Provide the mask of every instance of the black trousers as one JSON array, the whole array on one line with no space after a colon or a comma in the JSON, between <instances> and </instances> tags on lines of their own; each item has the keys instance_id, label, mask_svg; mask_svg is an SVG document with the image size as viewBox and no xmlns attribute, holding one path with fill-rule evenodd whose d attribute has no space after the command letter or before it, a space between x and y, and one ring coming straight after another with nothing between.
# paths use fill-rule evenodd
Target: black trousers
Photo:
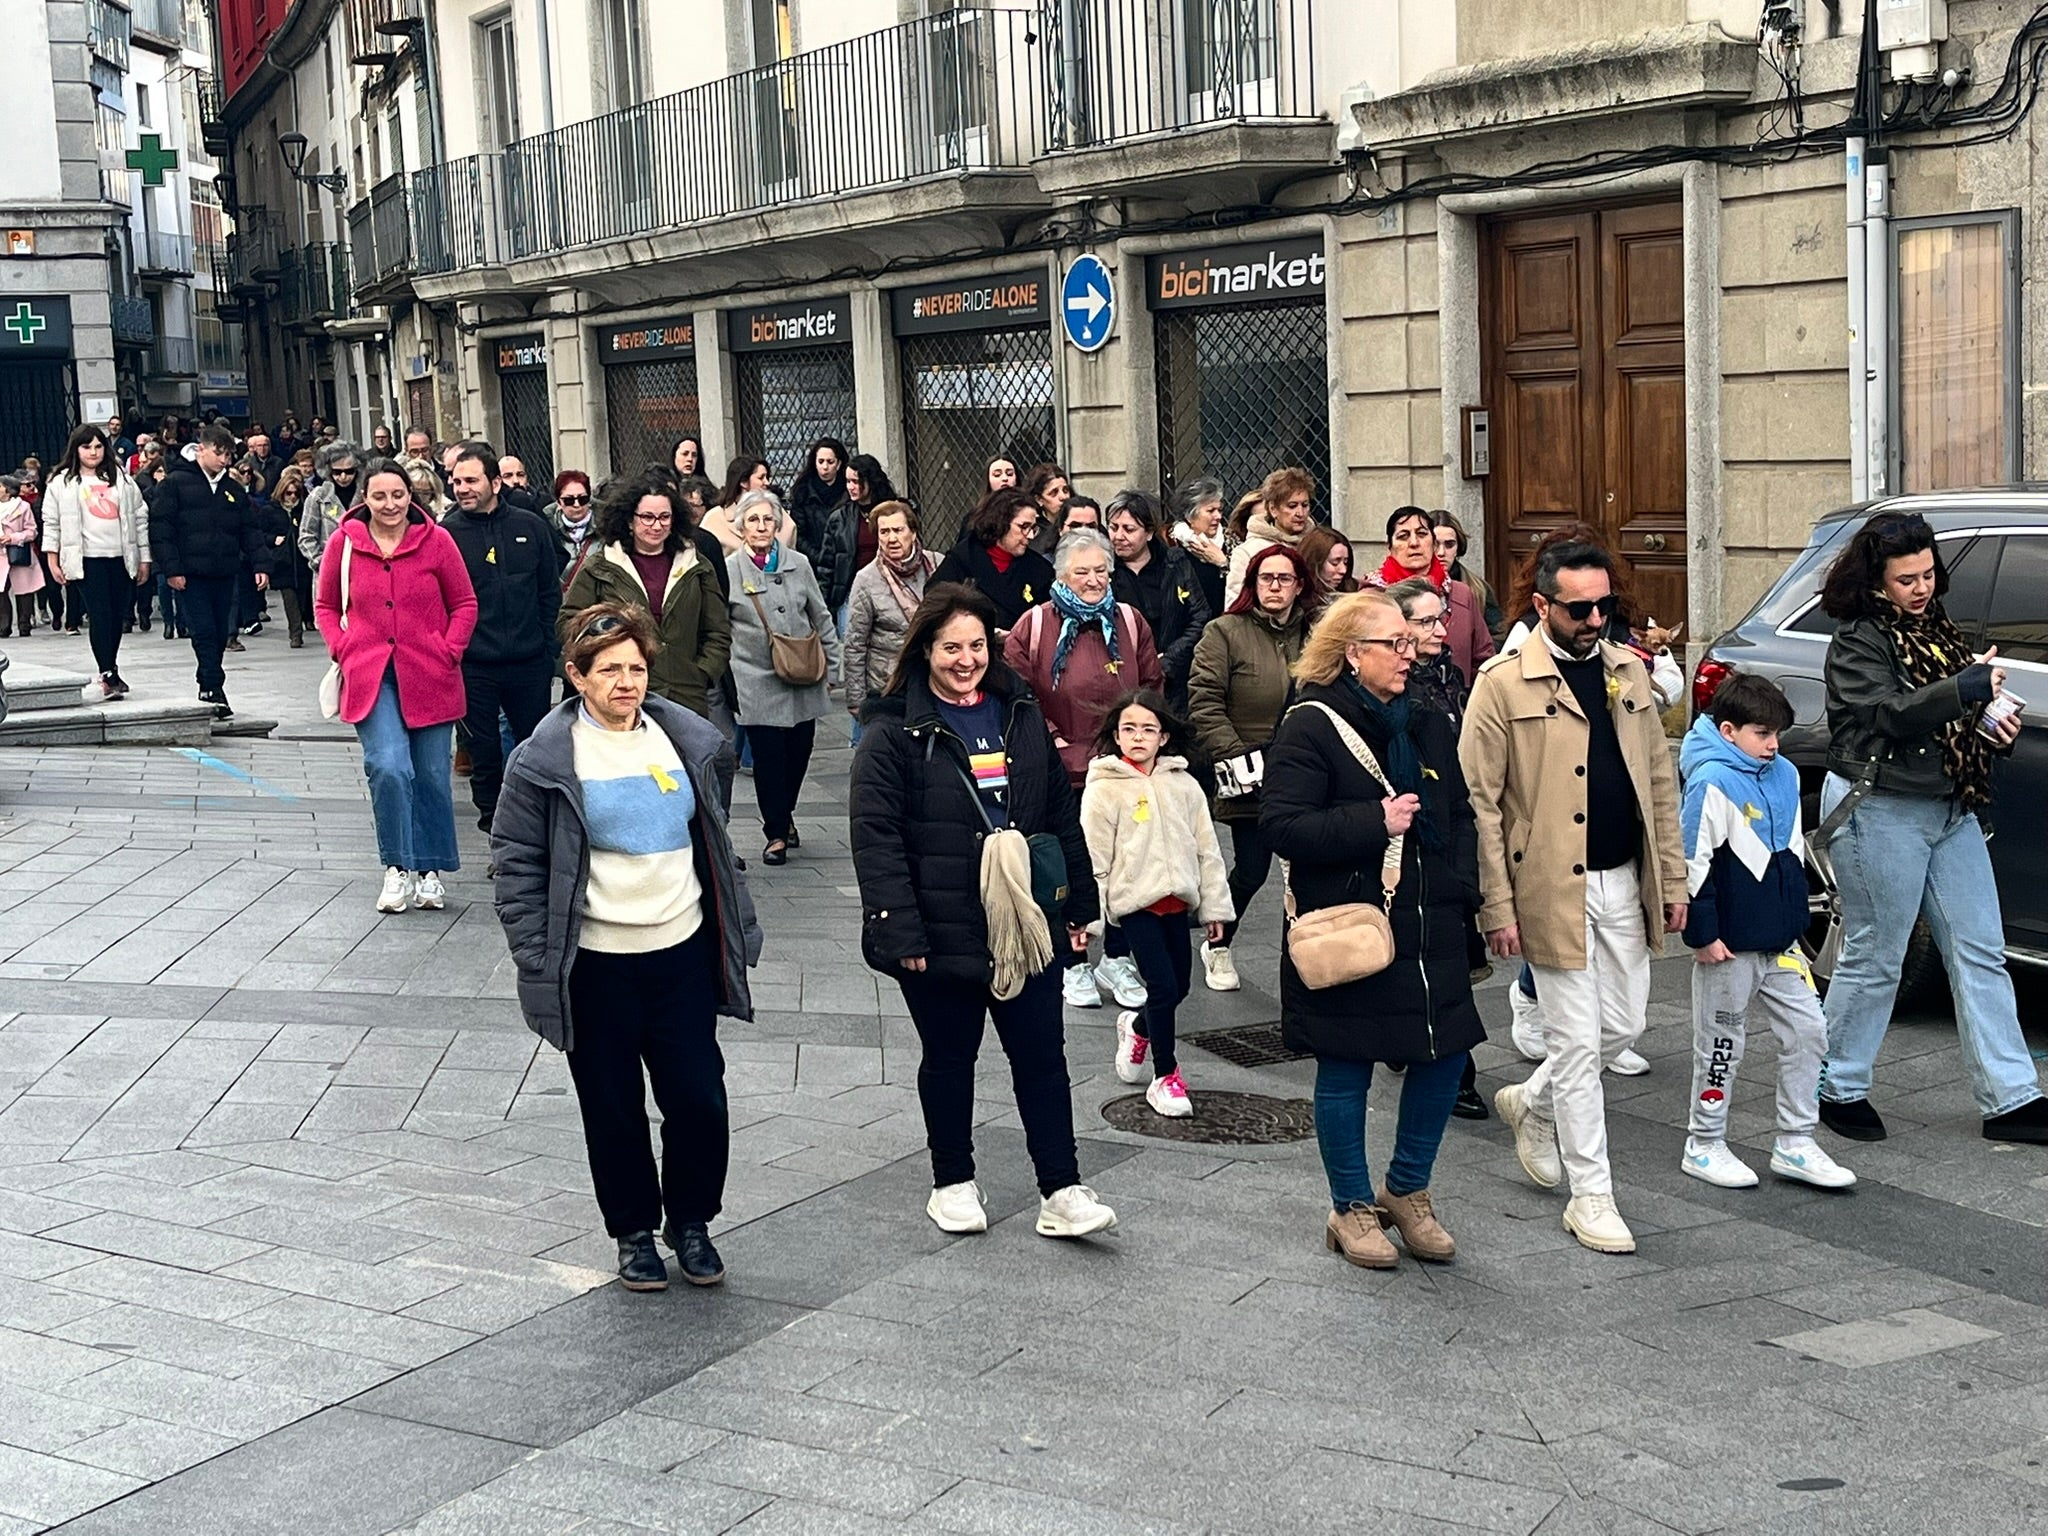
<instances>
[{"instance_id":1,"label":"black trousers","mask_svg":"<svg viewBox=\"0 0 2048 1536\"><path fill-rule=\"evenodd\" d=\"M46 580L38 595L43 609L53 628L77 629L83 624L83 594L77 583L60 584L48 576L48 562L45 561Z\"/></svg>"},{"instance_id":2,"label":"black trousers","mask_svg":"<svg viewBox=\"0 0 2048 1536\"><path fill-rule=\"evenodd\" d=\"M501 709L509 722L515 744L525 741L551 707L553 672L546 656L514 662L464 662L462 667L467 703L464 728L472 762L471 783L473 803L481 816L493 816L503 781L504 751L498 724Z\"/></svg>"},{"instance_id":3,"label":"black trousers","mask_svg":"<svg viewBox=\"0 0 2048 1536\"><path fill-rule=\"evenodd\" d=\"M132 586L131 610L136 626L146 629L151 623L156 581L153 573L148 581Z\"/></svg>"},{"instance_id":4,"label":"black trousers","mask_svg":"<svg viewBox=\"0 0 2048 1536\"><path fill-rule=\"evenodd\" d=\"M720 1212L729 1159L729 1116L722 1055L716 1037L716 921L708 917L696 934L677 946L644 954L579 951L569 977L574 1032L568 1063L578 1098L595 1194L608 1233L614 1237L658 1229L664 1209L675 1224L709 1223ZM662 1116L662 1162L658 1176L644 1104L649 1083Z\"/></svg>"},{"instance_id":5,"label":"black trousers","mask_svg":"<svg viewBox=\"0 0 2048 1536\"><path fill-rule=\"evenodd\" d=\"M1060 970L1050 966L1027 982L1015 1000L997 1002L987 989L904 971L898 981L923 1047L917 1080L936 1187L965 1182L974 1177L972 1128L975 1070L986 1018L993 1017L998 1038L1010 1062L1013 1090L1042 1195L1080 1182L1063 1034Z\"/></svg>"},{"instance_id":6,"label":"black trousers","mask_svg":"<svg viewBox=\"0 0 2048 1536\"><path fill-rule=\"evenodd\" d=\"M197 664L197 684L202 691L223 690L225 679L222 657L228 640L233 638L237 580L236 576L188 576L182 598L183 621L189 630Z\"/></svg>"},{"instance_id":7,"label":"black trousers","mask_svg":"<svg viewBox=\"0 0 2048 1536\"><path fill-rule=\"evenodd\" d=\"M792 824L794 809L810 764L815 740L816 721L807 721L792 727L774 727L749 724L747 728L753 751L756 794L766 839L771 842L787 836Z\"/></svg>"},{"instance_id":8,"label":"black trousers","mask_svg":"<svg viewBox=\"0 0 2048 1536\"><path fill-rule=\"evenodd\" d=\"M1228 822L1232 839L1233 862L1228 881L1234 909L1240 916L1225 924L1222 948L1231 945L1250 899L1260 891L1268 878L1274 856L1273 851L1262 835L1256 817Z\"/></svg>"},{"instance_id":9,"label":"black trousers","mask_svg":"<svg viewBox=\"0 0 2048 1536\"><path fill-rule=\"evenodd\" d=\"M1176 1071L1175 1036L1176 1010L1188 995L1192 971L1191 918L1186 912L1165 916L1141 910L1124 916L1111 931L1122 931L1147 990L1147 1003L1139 1013L1137 1032L1149 1038L1151 1059L1157 1075L1163 1077Z\"/></svg>"},{"instance_id":10,"label":"black trousers","mask_svg":"<svg viewBox=\"0 0 2048 1536\"><path fill-rule=\"evenodd\" d=\"M96 667L100 677L115 677L124 622L131 619L136 588L121 557L88 557L83 560L83 575L77 584L81 589Z\"/></svg>"}]
</instances>

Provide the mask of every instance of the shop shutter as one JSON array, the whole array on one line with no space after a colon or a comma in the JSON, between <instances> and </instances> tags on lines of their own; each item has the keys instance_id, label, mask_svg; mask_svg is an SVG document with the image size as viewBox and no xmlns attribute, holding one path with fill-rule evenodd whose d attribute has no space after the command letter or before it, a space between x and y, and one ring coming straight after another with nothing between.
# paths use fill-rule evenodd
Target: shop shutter
<instances>
[{"instance_id":1,"label":"shop shutter","mask_svg":"<svg viewBox=\"0 0 2048 1536\"><path fill-rule=\"evenodd\" d=\"M1167 493L1184 481L1206 477L1221 481L1229 501L1258 486L1267 474L1280 467L1301 466L1315 479L1317 519L1329 520L1331 442L1325 305L1320 297L1267 305L1162 311L1155 315L1155 382L1157 387L1161 480Z\"/></svg>"},{"instance_id":2,"label":"shop shutter","mask_svg":"<svg viewBox=\"0 0 2048 1536\"><path fill-rule=\"evenodd\" d=\"M835 437L855 451L856 420L853 353L850 346L830 345L743 353L735 355L740 451L767 459L775 483L788 490L801 469L804 453L818 437Z\"/></svg>"},{"instance_id":3,"label":"shop shutter","mask_svg":"<svg viewBox=\"0 0 2048 1536\"><path fill-rule=\"evenodd\" d=\"M985 493L987 461L999 454L1012 458L1023 476L1035 464L1057 458L1051 331L1043 326L1029 330L959 331L909 337L902 341L902 378L906 455L903 488L920 509L926 547L944 550L957 540L962 524Z\"/></svg>"}]
</instances>

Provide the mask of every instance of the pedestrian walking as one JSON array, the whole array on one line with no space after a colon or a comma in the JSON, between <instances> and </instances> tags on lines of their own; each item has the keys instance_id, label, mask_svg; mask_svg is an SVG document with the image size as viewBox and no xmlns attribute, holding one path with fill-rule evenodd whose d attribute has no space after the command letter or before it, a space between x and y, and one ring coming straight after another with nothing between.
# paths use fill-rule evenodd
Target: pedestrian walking
<instances>
[{"instance_id":1,"label":"pedestrian walking","mask_svg":"<svg viewBox=\"0 0 2048 1536\"><path fill-rule=\"evenodd\" d=\"M1225 580L1230 564L1231 545L1224 528L1224 490L1217 480L1200 478L1183 483L1175 490L1168 536L1187 553L1211 615L1220 615L1226 611Z\"/></svg>"},{"instance_id":2,"label":"pedestrian walking","mask_svg":"<svg viewBox=\"0 0 2048 1536\"><path fill-rule=\"evenodd\" d=\"M1864 1142L1884 1139L1887 1128L1869 1096L1915 921L1925 912L1949 979L1961 1046L1986 1140L2048 1144L2048 1107L2020 1021L2004 954L2004 922L1980 813L1993 803L1993 762L2014 749L2022 727L2017 711L1992 723L1985 708L2003 694L2005 675L1994 648L1978 659L1942 603L1949 579L1931 528L1918 514L1880 513L1867 520L1835 559L1823 581L1821 608L1838 622L1824 665L1829 741L1819 834L1835 876L1844 940L1827 994L1828 1051L1821 1084L1820 1121L1837 1134Z\"/></svg>"},{"instance_id":3,"label":"pedestrian walking","mask_svg":"<svg viewBox=\"0 0 2048 1536\"><path fill-rule=\"evenodd\" d=\"M5 548L5 584L0 586L0 638L7 638L17 626L23 639L33 635L37 596L47 580L44 564L38 553L38 527L35 507L20 495L20 479L13 475L0 475L0 548Z\"/></svg>"},{"instance_id":4,"label":"pedestrian walking","mask_svg":"<svg viewBox=\"0 0 2048 1536\"><path fill-rule=\"evenodd\" d=\"M357 501L361 456L352 444L337 440L315 451L315 479L301 506L297 548L315 580L323 553L331 544L334 532Z\"/></svg>"},{"instance_id":5,"label":"pedestrian walking","mask_svg":"<svg viewBox=\"0 0 2048 1536\"><path fill-rule=\"evenodd\" d=\"M1432 1170L1470 1051L1485 1035L1472 995L1463 934L1479 904L1478 833L1449 720L1408 700L1404 688L1417 646L1398 605L1379 592L1340 596L1311 633L1297 669L1300 701L1282 722L1267 757L1261 820L1266 837L1286 863L1290 922L1281 960L1282 1035L1287 1046L1316 1057L1315 1124L1333 1208L1325 1222L1324 1245L1360 1268L1394 1268L1399 1256L1383 1229L1393 1229L1412 1258L1441 1262L1453 1258L1456 1243L1433 1211ZM1296 958L1299 918L1379 898L1392 940L1391 957L1380 970L1311 986ZM1376 1062L1402 1068L1397 1130L1384 1178L1376 1192L1366 1153L1368 1103Z\"/></svg>"},{"instance_id":6,"label":"pedestrian walking","mask_svg":"<svg viewBox=\"0 0 2048 1536\"><path fill-rule=\"evenodd\" d=\"M685 434L678 437L672 445L668 457L668 464L679 478L695 477L708 479L711 471L701 438L693 434Z\"/></svg>"},{"instance_id":7,"label":"pedestrian walking","mask_svg":"<svg viewBox=\"0 0 2048 1536\"><path fill-rule=\"evenodd\" d=\"M813 751L817 721L832 710L826 687L840 668L841 654L836 625L807 559L779 539L777 531L789 517L772 491L755 491L742 497L735 512L745 548L727 558L732 638L731 672L736 684L736 713L751 743L755 786L766 845L762 857L767 865L784 865L795 842L794 814Z\"/></svg>"},{"instance_id":8,"label":"pedestrian walking","mask_svg":"<svg viewBox=\"0 0 2048 1536\"><path fill-rule=\"evenodd\" d=\"M211 424L197 429L193 458L180 458L170 471L151 505L150 535L156 562L167 572L171 587L180 594L184 620L190 628L200 700L212 704L217 719L233 718L225 691L224 650L233 638L237 587L245 558L251 565L253 582L260 591L268 585L271 562L246 492L227 475L236 444L232 432Z\"/></svg>"},{"instance_id":9,"label":"pedestrian walking","mask_svg":"<svg viewBox=\"0 0 2048 1536\"><path fill-rule=\"evenodd\" d=\"M1037 541L1032 547L1048 555L1063 533L1063 521L1066 504L1073 495L1071 481L1065 470L1055 463L1043 462L1031 467L1020 486L1038 513Z\"/></svg>"},{"instance_id":10,"label":"pedestrian walking","mask_svg":"<svg viewBox=\"0 0 2048 1536\"><path fill-rule=\"evenodd\" d=\"M1338 597L1346 593L1361 590L1364 585L1353 575L1355 556L1349 539L1331 527L1317 523L1304 535L1297 549L1310 574L1311 622Z\"/></svg>"},{"instance_id":11,"label":"pedestrian walking","mask_svg":"<svg viewBox=\"0 0 2048 1536\"><path fill-rule=\"evenodd\" d=\"M660 642L648 661L648 691L708 719L710 689L726 670L732 648L732 628L727 603L691 535L691 524L668 480L649 476L613 484L591 523L587 551L565 594L557 627L566 646L576 614L600 605L639 607L648 613Z\"/></svg>"},{"instance_id":12,"label":"pedestrian walking","mask_svg":"<svg viewBox=\"0 0 2048 1536\"><path fill-rule=\"evenodd\" d=\"M1403 506L1389 516L1386 527L1388 554L1380 568L1366 577L1366 585L1384 588L1406 579L1425 578L1444 595L1448 650L1469 687L1476 677L1478 667L1495 654L1496 646L1479 601L1471 588L1453 578L1437 555L1435 526L1431 514L1419 507Z\"/></svg>"},{"instance_id":13,"label":"pedestrian walking","mask_svg":"<svg viewBox=\"0 0 2048 1536\"><path fill-rule=\"evenodd\" d=\"M304 473L294 466L287 466L281 473L270 499L289 531L280 550L273 524L271 544L276 565L273 573L287 621L289 648L303 648L304 632L313 615L313 571L299 551L298 536L307 493ZM433 508L422 508L431 519Z\"/></svg>"},{"instance_id":14,"label":"pedestrian walking","mask_svg":"<svg viewBox=\"0 0 2048 1536\"><path fill-rule=\"evenodd\" d=\"M1051 563L1031 546L1039 528L1039 505L1023 490L992 491L978 506L963 529L962 537L942 560L933 578L934 584L970 583L995 605L999 632L1005 635L1029 608L1046 600L1056 578Z\"/></svg>"},{"instance_id":15,"label":"pedestrian walking","mask_svg":"<svg viewBox=\"0 0 2048 1536\"><path fill-rule=\"evenodd\" d=\"M1140 689L1121 694L1105 715L1081 800L1081 817L1105 922L1119 929L1146 988L1145 1005L1118 1013L1113 1066L1121 1082L1145 1085L1146 1104L1164 1118L1189 1118L1195 1111L1178 1065L1175 1043L1176 1012L1190 991L1192 923L1200 925L1209 943L1216 943L1235 914L1206 792L1187 771L1191 732L1156 691Z\"/></svg>"},{"instance_id":16,"label":"pedestrian walking","mask_svg":"<svg viewBox=\"0 0 2048 1536\"><path fill-rule=\"evenodd\" d=\"M1190 555L1166 538L1163 513L1157 499L1139 491L1126 490L1113 499L1108 509L1107 532L1115 558L1111 582L1118 600L1142 614L1151 630L1165 681L1164 696L1175 713L1185 713L1188 675L1197 641L1213 614Z\"/></svg>"},{"instance_id":17,"label":"pedestrian walking","mask_svg":"<svg viewBox=\"0 0 2048 1536\"><path fill-rule=\"evenodd\" d=\"M1225 607L1234 603L1245 582L1244 572L1253 554L1272 543L1297 546L1313 524L1314 480L1304 469L1289 467L1272 472L1251 497L1243 533L1232 554L1225 584Z\"/></svg>"},{"instance_id":18,"label":"pedestrian walking","mask_svg":"<svg viewBox=\"0 0 2048 1536\"><path fill-rule=\"evenodd\" d=\"M1242 984L1232 956L1232 943L1248 904L1267 883L1273 853L1261 830L1259 815L1266 754L1293 689L1292 674L1309 631L1303 595L1307 589L1307 572L1295 549L1283 544L1268 544L1248 560L1244 588L1228 611L1205 627L1192 659L1189 682L1189 717L1199 745L1214 768L1218 786L1217 818L1230 829L1232 848L1229 891L1235 916L1225 923L1220 941L1204 943L1201 952L1205 986L1214 991L1237 991Z\"/></svg>"},{"instance_id":19,"label":"pedestrian walking","mask_svg":"<svg viewBox=\"0 0 2048 1536\"><path fill-rule=\"evenodd\" d=\"M554 483L554 499L542 510L559 540L561 565L567 582L586 552L586 544L594 531L595 521L592 486L589 477L581 470L567 469L557 474Z\"/></svg>"},{"instance_id":20,"label":"pedestrian walking","mask_svg":"<svg viewBox=\"0 0 2048 1536\"><path fill-rule=\"evenodd\" d=\"M73 430L44 496L45 556L50 573L60 585L78 584L86 612L100 695L109 701L125 697L130 689L119 675L118 658L123 631L132 626L136 589L151 582L150 514L139 486L120 466L103 428L90 424Z\"/></svg>"},{"instance_id":21,"label":"pedestrian walking","mask_svg":"<svg viewBox=\"0 0 2048 1536\"><path fill-rule=\"evenodd\" d=\"M1016 488L1019 478L1018 465L1014 458L1005 454L999 454L992 457L986 465L984 494L995 491Z\"/></svg>"},{"instance_id":22,"label":"pedestrian walking","mask_svg":"<svg viewBox=\"0 0 2048 1536\"><path fill-rule=\"evenodd\" d=\"M340 676L339 718L355 727L362 752L384 877L376 910L392 914L410 907L438 910L446 904L442 875L459 869L450 769L453 723L465 715L463 656L478 623L478 602L467 570L451 536L412 501L410 479L394 460L375 460L364 477L364 502L347 514L323 554L314 617Z\"/></svg>"},{"instance_id":23,"label":"pedestrian walking","mask_svg":"<svg viewBox=\"0 0 2048 1536\"><path fill-rule=\"evenodd\" d=\"M1478 822L1484 905L1479 920L1495 957L1527 957L1538 982L1546 1056L1526 1083L1500 1089L1494 1105L1515 1134L1518 1159L1533 1182L1546 1189L1571 1180L1563 1224L1583 1245L1605 1253L1633 1253L1636 1241L1616 1207L1608 1159L1601 1068L1638 1040L1646 1024L1650 958L1686 923L1685 872L1678 834L1675 778L1647 668L1633 650L1601 640L1614 604L1613 557L1597 545L1561 544L1546 551L1534 576L1539 627L1527 644L1484 667L1471 697L1459 751Z\"/></svg>"},{"instance_id":24,"label":"pedestrian walking","mask_svg":"<svg viewBox=\"0 0 2048 1536\"><path fill-rule=\"evenodd\" d=\"M593 1188L607 1231L617 1242L619 1276L630 1291L662 1291L669 1279L653 1234L658 1225L690 1285L717 1285L726 1271L707 1229L720 1212L729 1158L729 1109L716 1021L753 1017L747 972L761 954L761 934L716 801L713 760L723 744L719 733L696 714L648 691L648 666L661 646L651 618L640 607L601 603L572 616L564 672L576 696L552 710L510 758L492 840L495 906L516 964L521 1007L530 1028L566 1055L584 1129ZM657 1170L645 1107L650 1088L662 1115L662 1160Z\"/></svg>"},{"instance_id":25,"label":"pedestrian walking","mask_svg":"<svg viewBox=\"0 0 2048 1536\"><path fill-rule=\"evenodd\" d=\"M700 526L718 540L725 555L739 553L745 542L738 529L737 509L741 499L752 492L769 490L771 475L767 460L752 456L740 456L729 462L725 483L719 494L718 504L704 515ZM785 510L783 523L777 534L779 541L792 550L797 549L798 535L797 523Z\"/></svg>"},{"instance_id":26,"label":"pedestrian walking","mask_svg":"<svg viewBox=\"0 0 2048 1536\"><path fill-rule=\"evenodd\" d=\"M942 1231L985 1232L988 1218L975 1175L973 1136L975 1072L985 1025L991 1019L1005 1055L1042 1201L1035 1229L1047 1237L1077 1238L1115 1226L1116 1213L1080 1180L1054 950L1084 950L1099 904L1074 792L1030 690L996 655L997 610L985 595L959 584L934 584L912 618L899 661L883 695L871 700L850 783L849 828L863 911L862 952L867 965L899 986L923 1048L917 1078L934 1177L925 1212ZM1027 839L1055 840L1065 863L1065 901L1040 904Z\"/></svg>"},{"instance_id":27,"label":"pedestrian walking","mask_svg":"<svg viewBox=\"0 0 2048 1536\"><path fill-rule=\"evenodd\" d=\"M873 563L879 546L873 524L875 507L902 500L879 461L869 454L855 454L847 461L843 475L845 498L826 520L821 557L815 569L842 638L846 635L849 616L848 605L854 578Z\"/></svg>"},{"instance_id":28,"label":"pedestrian walking","mask_svg":"<svg viewBox=\"0 0 2048 1536\"><path fill-rule=\"evenodd\" d=\"M827 568L824 553L829 527L850 496L844 476L849 457L845 443L833 437L821 437L812 445L790 490L788 508L797 525L796 547L821 575Z\"/></svg>"},{"instance_id":29,"label":"pedestrian walking","mask_svg":"<svg viewBox=\"0 0 2048 1536\"><path fill-rule=\"evenodd\" d=\"M887 501L872 509L878 547L877 559L855 575L849 597L844 659L844 691L847 708L854 717L857 746L861 713L869 697L882 695L900 654L911 619L923 598L939 560L921 544L921 521L915 509L901 501Z\"/></svg>"},{"instance_id":30,"label":"pedestrian walking","mask_svg":"<svg viewBox=\"0 0 2048 1536\"><path fill-rule=\"evenodd\" d=\"M1469 548L1469 538L1461 522L1449 512L1439 509L1431 513L1437 559L1452 579L1463 583L1471 590L1480 610L1483 622L1489 634L1498 637L1504 628L1504 619L1494 592L1487 582L1468 566L1465 558Z\"/></svg>"},{"instance_id":31,"label":"pedestrian walking","mask_svg":"<svg viewBox=\"0 0 2048 1536\"><path fill-rule=\"evenodd\" d=\"M1758 675L1738 674L1716 693L1711 714L1696 720L1681 748L1681 827L1687 861L1689 903L1684 943L1695 952L1692 985L1694 1055L1691 1106L1681 1167L1686 1174L1724 1188L1754 1187L1759 1177L1727 1145L1728 1106L1746 1043L1745 1017L1752 1001L1760 1001L1778 1043L1776 1138L1769 1166L1777 1175L1825 1188L1845 1188L1856 1180L1814 1142L1826 1026L1809 968L1796 947L1811 919L1797 769L1778 755L1778 735L1794 722L1793 708L1777 685Z\"/></svg>"}]
</instances>

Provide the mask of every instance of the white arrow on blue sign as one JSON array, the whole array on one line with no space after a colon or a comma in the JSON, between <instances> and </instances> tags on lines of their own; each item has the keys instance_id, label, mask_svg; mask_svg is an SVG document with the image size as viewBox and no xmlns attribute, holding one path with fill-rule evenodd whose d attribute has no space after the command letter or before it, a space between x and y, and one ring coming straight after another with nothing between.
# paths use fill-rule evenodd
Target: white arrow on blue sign
<instances>
[{"instance_id":1,"label":"white arrow on blue sign","mask_svg":"<svg viewBox=\"0 0 2048 1536\"><path fill-rule=\"evenodd\" d=\"M1099 258L1084 253L1067 270L1062 287L1061 318L1068 340L1086 353L1098 350L1107 342L1113 329L1115 314L1114 289L1109 271Z\"/></svg>"}]
</instances>

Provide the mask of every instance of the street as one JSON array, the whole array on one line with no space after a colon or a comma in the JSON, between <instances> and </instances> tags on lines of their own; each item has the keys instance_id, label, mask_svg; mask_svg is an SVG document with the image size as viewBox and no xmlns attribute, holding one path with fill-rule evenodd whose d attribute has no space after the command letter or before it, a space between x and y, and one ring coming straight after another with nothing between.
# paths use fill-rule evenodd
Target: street
<instances>
[{"instance_id":1,"label":"street","mask_svg":"<svg viewBox=\"0 0 2048 1536\"><path fill-rule=\"evenodd\" d=\"M994 1037L983 1051L976 1140L992 1230L951 1239L923 1217L930 1176L916 1094L917 1041L897 994L863 965L845 823L846 726L828 723L798 814L804 840L786 868L762 868L749 778L738 781L734 821L767 938L751 1024L722 1026L734 1127L719 1290L625 1293L594 1204L565 1060L525 1029L471 816L445 911L379 916L372 822L352 732L318 718L319 641L292 652L275 626L226 659L237 713L280 720L277 737L177 748L16 748L0 756L0 1532L276 1533L975 1532L1994 1532L2048 1529L2048 1166L2038 1150L1985 1143L1947 1016L1901 1016L1877 1068L1889 1142L1827 1144L1862 1180L1840 1195L1770 1178L1751 1191L1710 1189L1679 1169L1691 1052L1686 956L1657 965L1642 1079L1605 1079L1618 1200L1641 1245L1631 1258L1588 1253L1559 1226L1564 1197L1529 1185L1499 1121L1452 1123L1433 1193L1460 1250L1452 1264L1366 1273L1323 1249L1326 1188L1312 1137L1258 1146L1163 1139L1111 1125L1114 1007L1066 1016L1083 1173L1122 1218L1105 1239L1061 1245L1033 1234L1036 1193ZM1245 990L1190 998L1186 1034L1277 1021L1278 879L1234 945ZM1220 1090L1306 1100L1313 1063L1237 1066L1192 1042L1183 1063L1196 1105ZM1774 1043L1755 1026L1735 1091L1729 1141L1756 1167L1769 1161ZM146 633L126 640L121 669L139 697L191 696L191 649ZM1507 971L1480 993L1492 1040L1476 1054L1485 1094L1529 1070L1507 1045ZM90 672L84 638L10 640L16 659ZM1372 1166L1385 1167L1398 1077L1375 1084ZM2020 978L2036 1057L2048 1047L2048 988Z\"/></svg>"}]
</instances>

